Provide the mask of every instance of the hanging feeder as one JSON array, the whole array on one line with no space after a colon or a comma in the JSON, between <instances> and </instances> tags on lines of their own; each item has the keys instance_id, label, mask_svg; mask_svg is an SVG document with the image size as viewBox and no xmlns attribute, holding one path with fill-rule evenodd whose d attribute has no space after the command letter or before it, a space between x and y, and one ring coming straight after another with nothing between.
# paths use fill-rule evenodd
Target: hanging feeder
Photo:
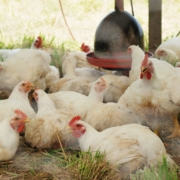
<instances>
[{"instance_id":1,"label":"hanging feeder","mask_svg":"<svg viewBox=\"0 0 180 180\"><path fill-rule=\"evenodd\" d=\"M122 0L115 0L115 11L114 11L109 14L102 20L98 26L95 34L94 47L94 52L87 54L87 60L90 64L111 70L119 70L123 71L126 70L130 70L131 66L132 58L131 60L131 55L127 53L127 48L131 45L139 45L144 50L144 46L143 31L140 25L136 19L130 14L128 12L124 11L124 1Z\"/></svg>"}]
</instances>

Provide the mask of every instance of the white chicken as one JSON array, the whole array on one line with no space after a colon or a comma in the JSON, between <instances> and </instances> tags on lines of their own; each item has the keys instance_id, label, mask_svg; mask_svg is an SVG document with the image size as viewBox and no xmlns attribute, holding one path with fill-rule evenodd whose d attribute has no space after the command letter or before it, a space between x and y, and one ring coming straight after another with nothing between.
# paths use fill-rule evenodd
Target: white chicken
<instances>
[{"instance_id":1,"label":"white chicken","mask_svg":"<svg viewBox=\"0 0 180 180\"><path fill-rule=\"evenodd\" d=\"M94 155L96 151L100 151L101 153L105 153L106 160L110 162L113 165L117 165L119 171L126 174L133 173L137 170L146 167L156 166L160 162L162 162L164 156L170 165L174 165L174 161L171 158L166 152L166 150L162 142L159 137L154 134L149 128L141 125L136 124L132 124L120 126L109 128L101 132L99 132L86 122L83 122L79 116L75 116L69 123L69 125L72 130L73 135L78 139L79 145L81 150L86 152L91 151Z\"/></svg>"},{"instance_id":2,"label":"white chicken","mask_svg":"<svg viewBox=\"0 0 180 180\"><path fill-rule=\"evenodd\" d=\"M71 59L74 63L76 68L87 68L97 70L96 73L99 73L100 70L102 73L108 74L112 74L112 71L100 68L101 67L95 66L94 66L88 63L86 58L87 54L87 53L79 51L75 51L77 52L66 52L63 57L62 60L62 72L64 76L66 74L66 70L68 65L68 59ZM78 74L78 69L77 72Z\"/></svg>"},{"instance_id":3,"label":"white chicken","mask_svg":"<svg viewBox=\"0 0 180 180\"><path fill-rule=\"evenodd\" d=\"M118 102L118 101L120 97L125 91L128 88L129 84L129 78L126 76L120 76L112 74L105 74L107 75L103 75L102 77L107 83L107 87L105 91L103 102L107 103L108 102Z\"/></svg>"},{"instance_id":4,"label":"white chicken","mask_svg":"<svg viewBox=\"0 0 180 180\"><path fill-rule=\"evenodd\" d=\"M105 89L107 88L107 84L105 80L102 78L101 78L94 82L94 83L88 96L86 96L82 94L70 91L61 91L56 93L48 94L49 96L53 101L58 109L62 108L71 109L72 112L73 110L74 115L79 114L83 117L85 116L87 111L91 106L100 102L103 102L104 92L105 94Z\"/></svg>"},{"instance_id":5,"label":"white chicken","mask_svg":"<svg viewBox=\"0 0 180 180\"><path fill-rule=\"evenodd\" d=\"M125 76L117 76L112 74L109 74L101 76L107 83L107 87L105 92L103 102L117 102L119 99L121 95L122 95L129 85L129 78ZM80 93L86 95L88 95L93 85L92 81L91 83L89 83L85 82L78 77L79 78L62 78L54 83L50 88L49 91L49 93L54 93L60 91L72 91ZM69 80L69 81L66 80L70 79ZM99 79L101 79L100 77Z\"/></svg>"},{"instance_id":6,"label":"white chicken","mask_svg":"<svg viewBox=\"0 0 180 180\"><path fill-rule=\"evenodd\" d=\"M7 117L11 111L17 109L17 108L22 110L27 116L29 119L33 118L36 114L32 107L31 106L29 102L28 95L29 92L33 89L34 89L34 85L31 83L27 81L22 81L16 85L13 90L11 94L8 99L4 100L0 100L0 117L3 119Z\"/></svg>"},{"instance_id":7,"label":"white chicken","mask_svg":"<svg viewBox=\"0 0 180 180\"><path fill-rule=\"evenodd\" d=\"M74 77L65 77L61 78L58 80L57 80L51 85L49 89L49 93L54 93L60 91L73 91L81 94L88 95L91 87L91 83L90 83L82 78L77 76L72 76Z\"/></svg>"},{"instance_id":8,"label":"white chicken","mask_svg":"<svg viewBox=\"0 0 180 180\"><path fill-rule=\"evenodd\" d=\"M162 128L162 123L161 126L159 121L165 121L169 118L170 120L173 116L174 125L174 129L172 133L169 137L174 137L180 135L180 131L178 123L176 117L180 111L179 104L180 104L179 88L172 89L175 83L179 82L180 76L174 72L173 72L167 76L165 67L162 66L164 73L164 75L161 71L159 75L159 67L157 68L152 58L147 59L147 55L142 63L141 68L141 72L140 79L133 83L125 92L120 98L118 102L119 104L123 104L126 108L131 109L135 113L141 114L147 118L148 123L152 129L157 129L157 130Z\"/></svg>"},{"instance_id":9,"label":"white chicken","mask_svg":"<svg viewBox=\"0 0 180 180\"><path fill-rule=\"evenodd\" d=\"M85 79L78 76L76 76L75 69L75 65L73 59L67 58L66 60L67 64L67 68L66 73L63 78L61 78L52 84L49 90L49 93L51 93L59 91L74 91L83 94L87 95L89 94L89 90L91 86L91 84L86 80Z\"/></svg>"},{"instance_id":10,"label":"white chicken","mask_svg":"<svg viewBox=\"0 0 180 180\"><path fill-rule=\"evenodd\" d=\"M160 60L164 60L174 65L178 61L180 61L180 53L179 49L180 45L180 37L174 37L172 38L171 38L159 45L160 46L156 49L155 53L156 57L162 59Z\"/></svg>"},{"instance_id":11,"label":"white chicken","mask_svg":"<svg viewBox=\"0 0 180 180\"><path fill-rule=\"evenodd\" d=\"M0 56L3 61L4 61L9 57L15 54L21 50L22 49L0 49ZM38 36L37 39L35 39L31 45L30 49L38 49L42 47L42 40L40 36Z\"/></svg>"},{"instance_id":12,"label":"white chicken","mask_svg":"<svg viewBox=\"0 0 180 180\"><path fill-rule=\"evenodd\" d=\"M82 117L85 122L86 122L95 128L96 130L101 131L102 131L110 127L119 126L121 125L135 123L142 124L142 122L138 115L137 115L131 110L127 108L125 108L117 103L113 103L109 102L110 103L103 103L93 104L88 110L85 117Z\"/></svg>"},{"instance_id":13,"label":"white chicken","mask_svg":"<svg viewBox=\"0 0 180 180\"><path fill-rule=\"evenodd\" d=\"M46 74L45 78L46 88L49 89L58 79L59 81L60 75L59 69L52 65L48 66L50 67L50 71Z\"/></svg>"},{"instance_id":14,"label":"white chicken","mask_svg":"<svg viewBox=\"0 0 180 180\"><path fill-rule=\"evenodd\" d=\"M53 102L46 93L42 90L39 89L34 91L33 96L34 97L36 101L38 106L38 110L37 114L26 126L25 134L25 138L26 142L30 144L33 148L35 147L39 149L50 148L58 148L62 146L65 147L69 146L72 147L77 145L77 140L70 135L72 134L67 133L66 127L67 127L69 121L72 117L71 113L71 109L65 110L61 109L57 110L54 103Z\"/></svg>"},{"instance_id":15,"label":"white chicken","mask_svg":"<svg viewBox=\"0 0 180 180\"><path fill-rule=\"evenodd\" d=\"M136 80L139 78L140 70L141 63L144 58L143 54L145 55L141 48L138 46L133 45L128 48L128 52L131 53L132 59L132 64L130 73L129 78L129 84L131 84ZM160 78L164 77L168 77L175 73L178 73L177 69L173 68L175 67L165 61L154 58L149 58L153 63L154 67L155 66L157 73L158 71L158 75Z\"/></svg>"},{"instance_id":16,"label":"white chicken","mask_svg":"<svg viewBox=\"0 0 180 180\"><path fill-rule=\"evenodd\" d=\"M60 73L58 68L53 65L49 65L49 71L46 75L45 78L46 88L49 89L52 84L57 80L60 78ZM37 46L40 50L42 47L43 42L41 37L38 37L34 42L31 47L31 49L36 49ZM49 61L48 59L47 63L50 64L51 60Z\"/></svg>"},{"instance_id":17,"label":"white chicken","mask_svg":"<svg viewBox=\"0 0 180 180\"><path fill-rule=\"evenodd\" d=\"M89 82L93 82L103 75L104 75L104 73L100 71L93 68L85 67L77 68L76 65L77 67L77 62L74 58L73 56L67 56L67 57L63 63L62 66L63 72L64 70L65 72L64 77L68 77L77 76L82 78ZM66 64L66 67L64 67L64 63ZM67 68L65 70L63 68Z\"/></svg>"},{"instance_id":18,"label":"white chicken","mask_svg":"<svg viewBox=\"0 0 180 180\"><path fill-rule=\"evenodd\" d=\"M138 79L140 72L140 66L145 55L144 51L138 46L134 45L130 45L132 46L129 46L127 52L131 54L132 59L131 70L129 72L129 84L131 84L136 80Z\"/></svg>"},{"instance_id":19,"label":"white chicken","mask_svg":"<svg viewBox=\"0 0 180 180\"><path fill-rule=\"evenodd\" d=\"M6 161L11 159L14 157L19 145L19 133L23 131L25 126L24 124L29 121L27 118L27 117L23 112L19 110L15 110L14 113L12 110L12 112L9 116L4 119L1 119L0 124L0 161Z\"/></svg>"},{"instance_id":20,"label":"white chicken","mask_svg":"<svg viewBox=\"0 0 180 180\"><path fill-rule=\"evenodd\" d=\"M62 72L64 76L66 73L67 66L69 62L68 63L68 59L72 59L76 66L77 67L82 68L80 67L95 68L95 66L91 65L88 63L87 64L86 57L86 53L84 52L79 51L75 52L66 52L63 57L62 60Z\"/></svg>"},{"instance_id":21,"label":"white chicken","mask_svg":"<svg viewBox=\"0 0 180 180\"><path fill-rule=\"evenodd\" d=\"M10 57L4 62L0 62L0 90L4 91L10 94L16 84L25 79L31 82L36 86L44 90L46 87L45 78L46 74L50 71L49 64L51 62L51 58L49 54L44 51L40 50L28 49L23 49L14 55ZM17 72L15 73L12 72Z\"/></svg>"}]
</instances>

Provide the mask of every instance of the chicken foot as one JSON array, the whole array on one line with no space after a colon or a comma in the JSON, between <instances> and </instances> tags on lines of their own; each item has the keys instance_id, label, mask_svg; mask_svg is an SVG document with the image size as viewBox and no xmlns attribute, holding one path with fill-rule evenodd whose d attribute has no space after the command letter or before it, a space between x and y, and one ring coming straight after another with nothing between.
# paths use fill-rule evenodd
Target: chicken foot
<instances>
[{"instance_id":1,"label":"chicken foot","mask_svg":"<svg viewBox=\"0 0 180 180\"><path fill-rule=\"evenodd\" d=\"M167 136L167 138L173 138L179 136L180 138L180 128L177 118L177 116L174 116L173 119L174 125L174 129L171 135Z\"/></svg>"}]
</instances>

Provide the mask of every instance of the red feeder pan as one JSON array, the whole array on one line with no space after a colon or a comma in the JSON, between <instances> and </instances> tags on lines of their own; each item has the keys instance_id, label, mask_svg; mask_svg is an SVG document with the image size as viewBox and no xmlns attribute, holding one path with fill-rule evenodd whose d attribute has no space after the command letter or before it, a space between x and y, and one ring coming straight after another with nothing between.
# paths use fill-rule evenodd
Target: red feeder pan
<instances>
[{"instance_id":1,"label":"red feeder pan","mask_svg":"<svg viewBox=\"0 0 180 180\"><path fill-rule=\"evenodd\" d=\"M89 63L95 66L98 66L103 68L113 70L111 69L116 70L117 68L117 70L121 69L126 70L130 70L131 66L131 61L132 63L131 56L131 55L127 53L118 53L114 55L115 56L111 58L113 59L107 59L107 57L96 58L94 55L94 52L92 52L87 54L86 58L88 62Z\"/></svg>"},{"instance_id":2,"label":"red feeder pan","mask_svg":"<svg viewBox=\"0 0 180 180\"><path fill-rule=\"evenodd\" d=\"M94 56L94 52L91 52L87 54L86 58L88 63L92 64L92 65L101 67L105 69L112 70L119 70L126 71L131 69L132 59L130 54L128 53L118 53L114 55L114 58L110 59L106 59L106 56L103 60L103 56L101 59ZM147 53L149 57L153 57L153 53L149 52L145 52L146 55Z\"/></svg>"}]
</instances>

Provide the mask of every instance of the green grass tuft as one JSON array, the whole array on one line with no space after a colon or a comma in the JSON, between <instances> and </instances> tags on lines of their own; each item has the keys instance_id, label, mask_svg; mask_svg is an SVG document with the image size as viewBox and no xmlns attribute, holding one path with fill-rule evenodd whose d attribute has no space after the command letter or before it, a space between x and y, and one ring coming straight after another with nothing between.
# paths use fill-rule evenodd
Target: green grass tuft
<instances>
[{"instance_id":1,"label":"green grass tuft","mask_svg":"<svg viewBox=\"0 0 180 180\"><path fill-rule=\"evenodd\" d=\"M167 164L166 158L163 158L163 162L161 163L156 167L146 168L141 172L137 172L136 174L132 175L131 176L131 180L177 180L179 179L177 174L178 168L175 166L169 166L168 162Z\"/></svg>"},{"instance_id":2,"label":"green grass tuft","mask_svg":"<svg viewBox=\"0 0 180 180\"><path fill-rule=\"evenodd\" d=\"M68 168L71 175L72 179L77 180L116 180L120 179L115 168L110 165L105 159L105 154L101 154L98 150L93 156L92 154L89 150L88 152L77 152L77 154L69 156L67 156L67 168Z\"/></svg>"}]
</instances>

